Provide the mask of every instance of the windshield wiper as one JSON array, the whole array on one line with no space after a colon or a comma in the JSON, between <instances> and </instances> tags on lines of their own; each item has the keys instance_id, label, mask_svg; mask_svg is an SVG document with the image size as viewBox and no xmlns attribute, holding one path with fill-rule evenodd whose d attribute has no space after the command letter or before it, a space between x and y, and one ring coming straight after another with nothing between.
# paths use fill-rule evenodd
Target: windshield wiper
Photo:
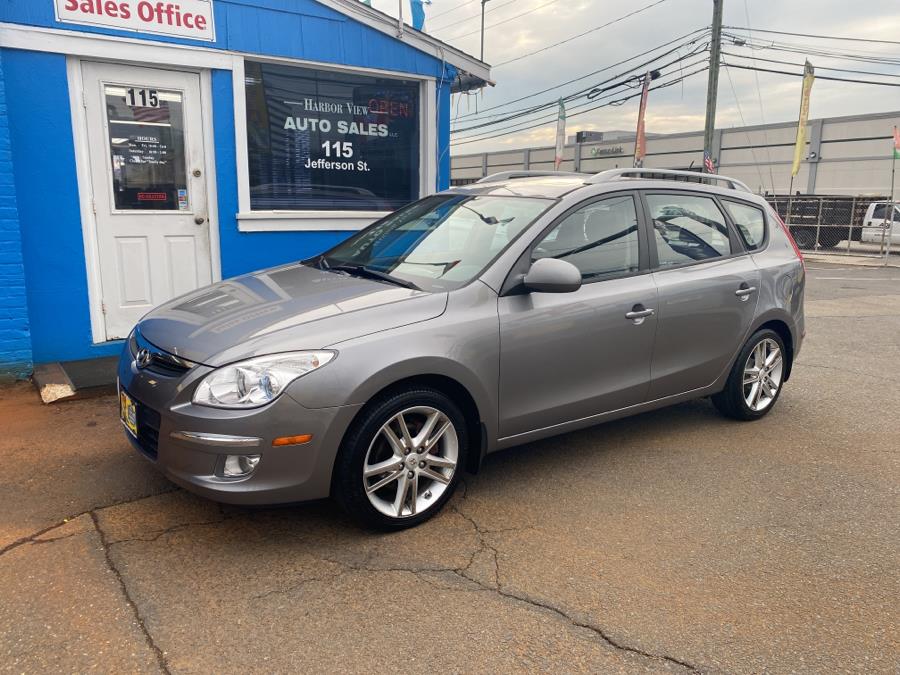
<instances>
[{"instance_id":1,"label":"windshield wiper","mask_svg":"<svg viewBox=\"0 0 900 675\"><path fill-rule=\"evenodd\" d=\"M331 271L342 271L351 274L389 282L399 286L415 290L421 290L418 286L411 282L391 275L379 270L363 265L341 264L339 265L333 265L328 268Z\"/></svg>"}]
</instances>

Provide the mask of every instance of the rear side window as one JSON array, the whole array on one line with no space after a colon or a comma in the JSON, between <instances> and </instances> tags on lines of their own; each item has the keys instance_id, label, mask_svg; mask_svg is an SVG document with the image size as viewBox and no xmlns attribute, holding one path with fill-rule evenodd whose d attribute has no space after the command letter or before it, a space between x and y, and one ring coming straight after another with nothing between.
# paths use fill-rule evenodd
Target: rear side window
<instances>
[{"instance_id":1,"label":"rear side window","mask_svg":"<svg viewBox=\"0 0 900 675\"><path fill-rule=\"evenodd\" d=\"M580 271L584 280L595 279L637 272L639 268L638 226L634 199L630 194L592 202L574 211L548 233L546 237L533 249L532 260L549 257L565 260L575 265Z\"/></svg>"},{"instance_id":2,"label":"rear side window","mask_svg":"<svg viewBox=\"0 0 900 675\"><path fill-rule=\"evenodd\" d=\"M732 251L728 228L723 214L712 198L683 194L648 194L647 199L652 221L660 267L673 266L730 255Z\"/></svg>"},{"instance_id":3,"label":"rear side window","mask_svg":"<svg viewBox=\"0 0 900 675\"><path fill-rule=\"evenodd\" d=\"M761 246L765 239L765 218L762 210L755 207L725 200L724 205L736 226L748 249L755 250Z\"/></svg>"}]
</instances>

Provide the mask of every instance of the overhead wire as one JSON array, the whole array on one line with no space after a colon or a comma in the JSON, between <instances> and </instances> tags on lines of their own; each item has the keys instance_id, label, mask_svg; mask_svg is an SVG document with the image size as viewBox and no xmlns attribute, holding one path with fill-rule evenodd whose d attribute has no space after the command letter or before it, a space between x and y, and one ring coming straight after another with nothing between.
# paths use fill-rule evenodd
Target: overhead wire
<instances>
[{"instance_id":1,"label":"overhead wire","mask_svg":"<svg viewBox=\"0 0 900 675\"><path fill-rule=\"evenodd\" d=\"M653 8L667 1L668 0L657 0L650 4L623 15L606 23L539 49L535 50L495 64L493 68L498 68L534 55L557 47L620 22L624 20Z\"/></svg>"},{"instance_id":2,"label":"overhead wire","mask_svg":"<svg viewBox=\"0 0 900 675\"><path fill-rule=\"evenodd\" d=\"M551 0L542 4L498 22L485 26L484 29L492 28L526 15L559 1L560 0ZM439 27L431 28L432 32L440 31L473 19L477 19L481 17L481 12ZM485 11L485 15L496 11L514 3L520 3L520 0L508 0ZM451 35L446 39L451 40L467 37L481 32L480 27L479 29L458 35Z\"/></svg>"},{"instance_id":3,"label":"overhead wire","mask_svg":"<svg viewBox=\"0 0 900 675\"><path fill-rule=\"evenodd\" d=\"M533 114L548 109L556 107L561 99L565 103L584 96L591 98L590 91L616 80L621 80L608 88L617 88L623 86L629 86L630 82L635 82L635 86L640 86L639 79L644 73L632 68L628 73L614 76L571 94L518 110L504 112L502 117L488 121L470 120L474 123L470 126L453 130L454 133L460 133L480 128L499 124L512 119ZM706 51L706 47L696 50L667 63L656 66L655 70L661 70L670 66L675 65Z\"/></svg>"},{"instance_id":4,"label":"overhead wire","mask_svg":"<svg viewBox=\"0 0 900 675\"><path fill-rule=\"evenodd\" d=\"M847 41L900 46L900 41L886 40L845 36L839 36L815 34L802 33L765 29L734 26L724 26L725 29L770 34L786 35L794 37L799 37L839 41Z\"/></svg>"},{"instance_id":5,"label":"overhead wire","mask_svg":"<svg viewBox=\"0 0 900 675\"><path fill-rule=\"evenodd\" d=\"M461 115L459 119L487 117L494 117L507 112L486 114L490 111L504 108L508 106L560 88L610 70L669 46L677 42L679 43L676 47L657 55L649 60L631 67L632 70L643 68L650 65L658 60L676 52L683 47L694 44L705 37L709 31L708 27L696 30L640 53L580 76L538 91L485 108L480 111ZM588 91L589 87L580 91Z\"/></svg>"},{"instance_id":6,"label":"overhead wire","mask_svg":"<svg viewBox=\"0 0 900 675\"><path fill-rule=\"evenodd\" d=\"M546 117L539 120L530 122L523 126L508 127L500 130L496 130L475 136L464 137L455 141L451 140L451 145L461 145L473 142L481 141L535 128L545 125L549 121ZM638 91L631 95L611 100L585 108L582 107L588 104L582 104L572 109L576 112L567 112L567 119L573 117L605 107L621 105L641 95L641 91ZM651 91L675 85L697 74L705 72L709 68L707 63L701 68L687 73L674 80L650 87ZM612 98L617 93L610 93L606 98ZM588 103L595 103L595 100ZM555 116L551 115L550 120Z\"/></svg>"}]
</instances>

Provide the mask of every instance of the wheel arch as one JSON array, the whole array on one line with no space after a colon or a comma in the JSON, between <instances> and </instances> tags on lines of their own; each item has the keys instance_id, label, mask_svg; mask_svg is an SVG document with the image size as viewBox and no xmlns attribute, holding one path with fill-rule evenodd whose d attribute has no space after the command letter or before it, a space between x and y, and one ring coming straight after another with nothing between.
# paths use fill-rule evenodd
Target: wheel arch
<instances>
[{"instance_id":1,"label":"wheel arch","mask_svg":"<svg viewBox=\"0 0 900 675\"><path fill-rule=\"evenodd\" d=\"M751 335L761 330L768 329L772 330L778 334L785 346L787 352L786 356L785 371L783 381L787 381L791 374L795 351L793 334L787 322L779 318L773 318L764 321L757 326L752 330Z\"/></svg>"},{"instance_id":2,"label":"wheel arch","mask_svg":"<svg viewBox=\"0 0 900 675\"><path fill-rule=\"evenodd\" d=\"M393 378L378 378L385 383L378 388L367 388L366 402L356 413L344 433L345 436L360 417L369 410L374 401L393 392L416 387L424 387L436 390L444 394L458 405L465 416L469 441L469 453L467 457L465 468L469 473L477 473L488 450L488 444L490 423L485 419L486 402L479 403L469 388L458 378L442 372L430 372L426 371L413 374L397 375Z\"/></svg>"}]
</instances>

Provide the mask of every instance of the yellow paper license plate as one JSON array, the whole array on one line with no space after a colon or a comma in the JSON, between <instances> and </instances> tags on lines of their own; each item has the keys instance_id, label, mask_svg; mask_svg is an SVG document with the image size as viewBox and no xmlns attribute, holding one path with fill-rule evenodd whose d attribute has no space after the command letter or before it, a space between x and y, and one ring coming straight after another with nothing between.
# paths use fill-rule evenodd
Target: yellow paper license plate
<instances>
[{"instance_id":1,"label":"yellow paper license plate","mask_svg":"<svg viewBox=\"0 0 900 675\"><path fill-rule=\"evenodd\" d=\"M124 391L120 391L120 417L123 424L132 436L137 437L137 415L135 403Z\"/></svg>"}]
</instances>

